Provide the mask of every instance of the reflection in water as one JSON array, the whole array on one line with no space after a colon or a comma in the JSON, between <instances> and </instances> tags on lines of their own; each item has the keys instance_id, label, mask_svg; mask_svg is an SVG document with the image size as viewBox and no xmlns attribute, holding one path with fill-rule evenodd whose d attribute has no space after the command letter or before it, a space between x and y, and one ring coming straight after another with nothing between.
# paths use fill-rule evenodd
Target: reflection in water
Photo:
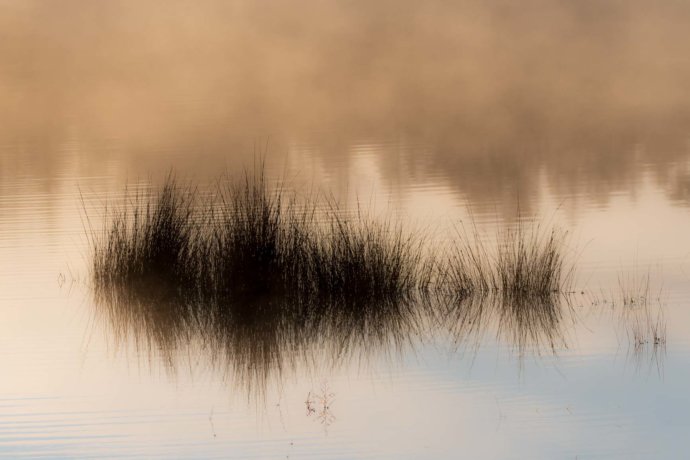
<instances>
[{"instance_id":1,"label":"reflection in water","mask_svg":"<svg viewBox=\"0 0 690 460\"><path fill-rule=\"evenodd\" d=\"M650 373L654 368L658 375L662 376L664 360L666 353L667 331L665 312L666 295L662 289L655 286L657 280L653 279L651 267L645 274L636 266L620 274L618 278L618 290L613 297L613 306L617 307L620 325L625 331L628 343L628 357L634 365L634 369L639 372L645 369Z\"/></svg>"},{"instance_id":2,"label":"reflection in water","mask_svg":"<svg viewBox=\"0 0 690 460\"><path fill-rule=\"evenodd\" d=\"M637 343L628 348L626 358L632 365L635 373L645 373L649 374L653 373L662 378L664 374L664 368L667 350L666 349L666 340L656 341L650 343Z\"/></svg>"},{"instance_id":3,"label":"reflection in water","mask_svg":"<svg viewBox=\"0 0 690 460\"><path fill-rule=\"evenodd\" d=\"M184 1L167 2L164 9L154 0L96 3L85 0L59 2L4 1L0 5L0 27L4 38L0 47L0 150L0 174L14 177L19 171L48 178L67 168L65 152L75 153L80 175L125 172L142 174L172 162L181 169L215 173L220 165L239 164L257 140L271 139L271 152L290 152L292 162L303 167L308 156L317 170L345 182L359 149L378 152L382 176L392 187L406 170L411 182L431 175L482 210L498 207L510 216L516 192L528 214L544 185L557 197L586 195L599 204L607 204L615 192L633 192L646 172L677 202L688 205L687 170L690 93L685 45L690 39L688 2L665 2L652 8L644 0L585 2L529 0L518 5L503 1L414 2L410 1L338 2L298 0L289 3L209 0L192 4Z\"/></svg>"},{"instance_id":4,"label":"reflection in water","mask_svg":"<svg viewBox=\"0 0 690 460\"><path fill-rule=\"evenodd\" d=\"M478 295L458 298L453 302L448 303L442 314L442 323L450 333L456 349L466 348L476 351L484 339L485 333L491 329L495 332L498 339L510 345L517 355L521 357L530 352L538 355L544 352L556 353L559 349L567 346L564 334L564 314L570 311L569 298L565 295L553 294L544 296L524 296Z\"/></svg>"},{"instance_id":5,"label":"reflection in water","mask_svg":"<svg viewBox=\"0 0 690 460\"><path fill-rule=\"evenodd\" d=\"M0 0L0 278L3 354L1 455L170 457L189 456L279 457L287 435L306 447L289 451L292 457L451 457L462 451L467 458L683 457L686 451L688 366L688 240L690 97L690 2L681 0L454 0L261 0L123 0L96 2L89 0ZM58 272L82 273L84 247L77 207L78 188L99 201L131 180L173 169L187 173L204 190L221 169L232 170L268 140L270 176L287 172L343 197L392 201L396 209L461 218L463 202L490 228L513 218L518 198L525 215L548 213L563 202L557 221L582 229L581 241L594 240L581 267L604 290L617 261L640 249L642 259L665 263L667 286L679 292L668 308L668 380L621 377L616 353L625 352L625 332L617 343L610 320L576 327L577 347L558 358L564 374L528 371L519 383L501 365L481 361L469 382L434 346L416 347L418 340L445 340L444 330L461 343L479 346L497 338L520 353L558 350L568 327L569 308L563 299L513 307L499 299L424 300L379 306L297 305L282 298L213 306L160 289L98 294L98 313L121 343L162 358L184 380L183 363L211 361L219 373L259 394L268 381L283 381L294 372L299 420L307 390L321 394L297 368L337 367L413 346L424 362L407 358L389 393L376 395L347 368L348 391L341 391L337 375L327 375L338 391L331 442L321 443L306 431L256 429L252 416L234 410L233 421L224 424L223 394L208 391L202 379L176 386L128 374L119 363L105 361L101 335L94 336L84 356L79 302L65 302L55 283ZM505 415L498 444L495 423L481 423L496 405L485 393L500 399ZM654 341L630 349L634 358L664 352ZM389 370L387 363L374 369L374 379Z\"/></svg>"},{"instance_id":6,"label":"reflection in water","mask_svg":"<svg viewBox=\"0 0 690 460\"><path fill-rule=\"evenodd\" d=\"M124 344L130 341L139 349L154 355L161 354L170 371L174 371L185 351L202 355L236 384L255 394L262 394L268 384L280 382L283 376L302 366L308 370L319 364L333 367L355 362L363 364L380 354L388 356L391 350L402 350L413 345L422 328L420 313L412 303L406 301L382 303L317 301L309 302L287 297L263 296L238 300L227 298L209 302L151 289L128 291L121 288L95 290L95 299L99 314L106 319L117 340Z\"/></svg>"},{"instance_id":7,"label":"reflection in water","mask_svg":"<svg viewBox=\"0 0 690 460\"><path fill-rule=\"evenodd\" d=\"M252 394L262 395L269 384L277 384L299 370L314 371L321 365L334 368L354 363L360 365L382 356L388 359L401 358L421 342L434 339L439 330L449 329L456 350L465 342L479 348L487 331L493 330L522 357L529 351L539 355L543 351L553 353L566 345L563 333L563 297L555 295L530 298L522 297L478 295L454 299L442 296L421 295L415 299L374 304L370 302L299 301L285 297L260 297L238 301L203 302L164 293L155 289L126 292L96 291L97 310L106 320L118 340L131 343L152 355L160 354L173 374L181 356L205 358L237 385Z\"/></svg>"},{"instance_id":8,"label":"reflection in water","mask_svg":"<svg viewBox=\"0 0 690 460\"><path fill-rule=\"evenodd\" d=\"M631 363L635 372L655 372L662 377L667 343L667 326L666 317L668 306L668 294L659 282L663 279L659 267L642 270L634 261L629 268L618 272L616 288L594 292L582 292L583 296L580 300L591 307L591 311L598 320L603 320L602 315L609 316L613 321L620 348L626 350L626 361Z\"/></svg>"},{"instance_id":9,"label":"reflection in water","mask_svg":"<svg viewBox=\"0 0 690 460\"><path fill-rule=\"evenodd\" d=\"M206 351L211 362L229 372L234 380L262 394L266 385L305 363L309 367L325 360L332 366L382 355L403 354L407 345L413 345L427 326L438 329L431 320L443 309L449 310L442 324L451 323L454 335L473 335L493 322L521 354L529 347L547 346L554 352L560 331L560 293L567 293L573 269L564 270L564 235L556 229L544 232L540 226L507 230L501 234L495 255L487 250L476 234L477 244L460 242L450 259L438 261L399 226L387 220L379 224L359 213L354 218L341 217L336 207L319 222L330 230L323 234L312 223L311 211L304 217L299 209L283 203L281 191L272 192L265 183L263 165L259 171L246 174L243 182L231 186L219 219L194 220L195 190L179 187L170 177L158 193L147 200L140 199L116 213L101 235L93 238L93 279L97 301L106 305L107 315L121 337L131 329L138 344L143 340L149 349L161 349L171 369L177 353L192 344Z\"/></svg>"},{"instance_id":10,"label":"reflection in water","mask_svg":"<svg viewBox=\"0 0 690 460\"><path fill-rule=\"evenodd\" d=\"M305 401L306 411L307 418L313 416L323 427L326 435L329 427L337 420L331 408L335 398L335 393L332 392L329 387L328 382L324 381L319 392L309 392Z\"/></svg>"}]
</instances>

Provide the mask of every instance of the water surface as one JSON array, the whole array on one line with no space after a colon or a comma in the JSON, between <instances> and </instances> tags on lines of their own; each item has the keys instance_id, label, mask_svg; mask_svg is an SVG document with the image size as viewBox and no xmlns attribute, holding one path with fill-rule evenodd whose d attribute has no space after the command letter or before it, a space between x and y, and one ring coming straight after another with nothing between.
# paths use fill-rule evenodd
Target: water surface
<instances>
[{"instance_id":1,"label":"water surface","mask_svg":"<svg viewBox=\"0 0 690 460\"><path fill-rule=\"evenodd\" d=\"M0 457L397 458L682 458L688 450L690 363L690 61L688 57L690 6L680 1L546 1L376 2L113 1L1 1L0 6L0 359ZM294 320L258 321L227 333L231 353L213 347L174 322L130 322L108 314L91 295L83 202L99 226L105 202L122 198L126 187L147 192L173 170L206 191L224 170L234 175L264 154L271 180L286 181L300 193L332 194L345 205L390 213L443 242L460 222L474 222L490 246L498 230L523 220L553 223L571 232L567 252L576 262L575 295L559 306L558 320L526 334L518 318L470 305L441 313L417 307L364 323L354 318L314 331ZM650 304L663 311L667 327L665 347L632 344L619 297L620 280L635 282L650 275Z\"/></svg>"}]
</instances>

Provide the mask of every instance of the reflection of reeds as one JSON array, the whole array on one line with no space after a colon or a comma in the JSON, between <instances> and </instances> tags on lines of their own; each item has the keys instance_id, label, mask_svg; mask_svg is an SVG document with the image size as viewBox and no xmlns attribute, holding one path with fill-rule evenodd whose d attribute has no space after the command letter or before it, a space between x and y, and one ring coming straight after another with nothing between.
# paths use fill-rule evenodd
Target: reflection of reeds
<instances>
[{"instance_id":1,"label":"reflection of reeds","mask_svg":"<svg viewBox=\"0 0 690 460\"><path fill-rule=\"evenodd\" d=\"M618 296L618 303L621 308L621 316L626 326L628 336L634 347L638 350L648 344L656 347L664 345L666 341L666 325L663 313L661 291L657 294L652 294L651 281L651 273L639 274L636 269L630 272L620 274L618 278L619 291ZM656 312L654 312L654 305L657 305Z\"/></svg>"},{"instance_id":2,"label":"reflection of reeds","mask_svg":"<svg viewBox=\"0 0 690 460\"><path fill-rule=\"evenodd\" d=\"M635 311L629 311L624 313L624 320L630 345L629 352L637 370L640 370L647 360L649 368L656 367L658 373L661 375L663 371L663 365L666 349L666 325L661 304L660 304L655 315L649 303L645 301L644 303L635 307Z\"/></svg>"},{"instance_id":3,"label":"reflection of reeds","mask_svg":"<svg viewBox=\"0 0 690 460\"><path fill-rule=\"evenodd\" d=\"M662 303L658 304L655 313L652 301L647 294L635 296L628 293L624 298L623 309L622 316L627 325L628 335L631 342L636 349L649 345L656 347L665 345L666 341L666 325L663 313Z\"/></svg>"},{"instance_id":4,"label":"reflection of reeds","mask_svg":"<svg viewBox=\"0 0 690 460\"><path fill-rule=\"evenodd\" d=\"M620 271L617 275L617 286L611 290L603 289L596 291L581 291L583 303L591 306L594 311L607 313L612 315L612 319L617 322L616 330L618 337L624 336L627 343L627 354L635 365L636 370L640 370L646 363L649 368L656 367L660 375L666 351L667 334L665 314L666 302L664 290L658 283L657 277L651 268L642 272L634 261L631 268Z\"/></svg>"},{"instance_id":5,"label":"reflection of reeds","mask_svg":"<svg viewBox=\"0 0 690 460\"><path fill-rule=\"evenodd\" d=\"M202 357L202 363L211 365L247 394L262 399L268 386L279 384L298 369L310 372L324 366L328 368L350 365L366 366L380 360L397 360L421 342L432 340L439 330L449 330L456 351L468 342L478 348L486 332L495 331L498 339L508 343L521 357L531 352L539 356L542 351L555 353L559 346L565 346L563 334L563 308L559 296L524 299L520 305L500 296L468 296L456 303L443 296L430 296L423 299L379 303L336 300L305 301L283 296L266 296L259 298L238 300L229 298L211 302L192 301L178 294L166 295L158 290L144 296L143 291L128 294L117 290L97 291L96 302L99 314L119 342L136 346L137 351L148 353L149 359L160 359L171 372L190 366Z\"/></svg>"},{"instance_id":6,"label":"reflection of reeds","mask_svg":"<svg viewBox=\"0 0 690 460\"><path fill-rule=\"evenodd\" d=\"M317 348L338 361L361 358L379 350L400 350L421 334L424 325L436 328L440 325L426 323L425 314L442 306L445 322L458 340L485 327L487 317L497 321L500 333L522 350L530 345L554 347L560 333L559 296L571 273L564 272L563 235L558 232L527 231L522 227L502 235L498 249L490 254L480 243L472 245L463 239L443 262L425 253L426 237L405 232L401 224L388 219L373 220L361 212L348 216L333 204L316 220L314 202L298 203L293 194L268 185L262 166L235 182L224 180L218 186L215 200L202 207L193 188L180 186L171 175L157 193L147 198L139 196L112 214L102 234L93 235L93 279L97 302L119 337L133 336L136 342L163 353L170 364L179 348L193 343L207 351L212 362L229 367L237 380L263 388L270 377L294 366L296 360Z\"/></svg>"},{"instance_id":7,"label":"reflection of reeds","mask_svg":"<svg viewBox=\"0 0 690 460\"><path fill-rule=\"evenodd\" d=\"M388 357L391 348L400 350L420 335L421 327L413 304L392 302L382 306L368 302L344 304L326 301L308 302L286 296L268 296L238 299L228 298L211 301L193 301L179 295L166 296L160 291L155 291L158 298L138 292L126 293L116 290L96 291L95 299L100 318L104 319L117 340L135 345L138 351L148 352L150 357L160 357L173 372L185 357L201 354L217 369L231 377L232 382L259 397L269 384L274 384L300 364L307 368L318 363L328 366L343 365L349 362L364 363L379 356Z\"/></svg>"},{"instance_id":8,"label":"reflection of reeds","mask_svg":"<svg viewBox=\"0 0 690 460\"><path fill-rule=\"evenodd\" d=\"M618 290L610 294L611 301L596 299L591 305L606 304L610 303L617 315L621 326L625 331L628 341L628 351L638 371L647 360L650 368L655 365L658 373L662 372L663 359L666 351L666 323L664 315L663 289L654 287L651 269L641 273L635 263L632 269L621 272L618 276Z\"/></svg>"},{"instance_id":9,"label":"reflection of reeds","mask_svg":"<svg viewBox=\"0 0 690 460\"><path fill-rule=\"evenodd\" d=\"M567 308L567 298L554 294L546 296L520 297L511 297L491 294L489 295L474 295L458 298L455 302L446 305L442 323L447 326L457 347L466 346L476 349L480 344L482 337L490 327L494 327L497 337L511 345L520 357L531 351L538 355L543 351L555 353L559 347L566 345L564 335L563 315Z\"/></svg>"},{"instance_id":10,"label":"reflection of reeds","mask_svg":"<svg viewBox=\"0 0 690 460\"><path fill-rule=\"evenodd\" d=\"M665 344L666 340L666 326L661 309L659 309L655 317L647 307L644 311L633 316L629 324L629 335L635 347L641 347L647 344L651 344L657 346Z\"/></svg>"}]
</instances>

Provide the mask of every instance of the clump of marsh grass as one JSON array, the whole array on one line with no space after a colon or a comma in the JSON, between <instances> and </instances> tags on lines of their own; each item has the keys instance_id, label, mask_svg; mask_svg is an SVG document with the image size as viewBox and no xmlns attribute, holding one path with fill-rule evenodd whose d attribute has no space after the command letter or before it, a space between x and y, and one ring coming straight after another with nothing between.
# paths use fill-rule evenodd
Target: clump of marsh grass
<instances>
[{"instance_id":1,"label":"clump of marsh grass","mask_svg":"<svg viewBox=\"0 0 690 460\"><path fill-rule=\"evenodd\" d=\"M267 183L263 165L253 172L245 171L243 179L239 182L227 181L219 187L218 194L220 206L212 211L214 218L208 233L208 261L203 276L213 293L221 297L236 297L291 293L302 291L306 282L305 275L311 243L311 222L314 210L298 209L293 196L288 198L282 188L271 189Z\"/></svg>"},{"instance_id":2,"label":"clump of marsh grass","mask_svg":"<svg viewBox=\"0 0 690 460\"><path fill-rule=\"evenodd\" d=\"M309 273L308 277L314 291L334 299L359 299L367 302L382 303L409 298L419 290L427 289L429 283L428 278L430 270L423 258L422 239L413 234L407 234L400 224L395 224L389 219L377 220L363 216L360 211L350 218L344 217L332 207L327 229L320 231L311 248Z\"/></svg>"},{"instance_id":3,"label":"clump of marsh grass","mask_svg":"<svg viewBox=\"0 0 690 460\"><path fill-rule=\"evenodd\" d=\"M109 216L109 222L102 234L93 237L93 277L98 288L149 289L154 287L201 297L208 301L241 306L243 300L264 296L287 295L305 300L312 298L328 298L334 300L360 299L379 303L409 297L417 290L428 289L432 263L422 258L422 238L407 234L400 225L388 219L378 220L366 217L360 212L346 219L333 203L324 223L315 223L316 199L298 203L294 195L267 183L264 166L245 172L241 181L225 180L219 182L215 198L202 215L198 213L199 203L194 189L179 186L171 174L157 193L147 197L137 196ZM360 304L348 300L340 303L349 305Z\"/></svg>"},{"instance_id":4,"label":"clump of marsh grass","mask_svg":"<svg viewBox=\"0 0 690 460\"><path fill-rule=\"evenodd\" d=\"M346 215L334 202L316 219L317 200L310 198L302 202L283 188L268 183L263 163L236 180L225 177L218 185L210 205L202 210L195 189L179 185L171 174L156 194L139 196L111 214L104 232L93 239L93 278L100 296L113 305L132 305L108 310L111 317L125 310L122 323L141 322L159 342L184 340L186 335L166 335L166 329L182 330L221 347L250 373L252 360L242 360L243 352L268 359L282 339L272 333L300 336L309 342L318 335L306 327L339 337L336 354L346 356L357 342L403 347L407 340L405 331L419 329L414 315L426 298L436 294L464 299L475 296L480 307L466 309L467 301L453 304L457 314L462 309L468 316L455 317L461 330L478 326L479 319L489 314L496 316L502 335L510 335L521 349L530 344L556 343L561 318L554 298L566 289L573 271L565 265L565 232L521 225L499 234L497 247L487 250L475 227L474 239L458 231L458 239L443 262L429 252L424 234L410 232L390 217L373 218L360 210ZM259 331L267 337L255 350L248 340ZM299 350L301 340L289 340Z\"/></svg>"},{"instance_id":5,"label":"clump of marsh grass","mask_svg":"<svg viewBox=\"0 0 690 460\"><path fill-rule=\"evenodd\" d=\"M536 224L527 229L523 223L518 223L517 227L500 232L495 250L489 251L481 239L475 226L474 235L470 237L464 227L456 232L458 237L440 270L439 280L445 292L462 297L473 295L499 294L505 297L516 298L543 297L566 292L572 281L573 273L573 266L565 267L566 257L565 253L566 233L556 228L546 229L540 224Z\"/></svg>"},{"instance_id":6,"label":"clump of marsh grass","mask_svg":"<svg viewBox=\"0 0 690 460\"><path fill-rule=\"evenodd\" d=\"M555 348L561 336L561 314L557 297L566 289L573 270L565 267L565 233L537 226L527 229L522 225L500 234L497 247L488 250L475 228L474 239L459 232L457 241L441 262L429 249L424 233L411 233L391 217L373 218L360 210L346 215L333 201L322 215L316 199L297 200L296 195L267 181L263 162L237 180L226 177L220 180L208 207L202 207L195 188L180 185L171 174L157 192L150 195L138 194L108 216L107 224L101 234L92 233L93 275L99 305L119 336L133 336L150 350L162 350L171 366L177 351L193 342L209 353L210 359L250 385L264 386L269 377L288 369L311 350L330 350L336 361L368 357L372 350L403 349L426 328L452 323L457 341L481 335L488 318L493 318L498 334L513 341L520 351L534 346ZM443 323L428 325L420 313L433 296L433 308L446 301L449 293L454 300Z\"/></svg>"},{"instance_id":7,"label":"clump of marsh grass","mask_svg":"<svg viewBox=\"0 0 690 460\"><path fill-rule=\"evenodd\" d=\"M125 203L108 215L110 223L100 235L92 231L93 257L92 274L97 286L103 288L142 289L189 290L196 287L198 252L201 243L193 211L196 191L190 187L181 187L171 173L159 191L147 198L138 192L133 198L127 197Z\"/></svg>"},{"instance_id":8,"label":"clump of marsh grass","mask_svg":"<svg viewBox=\"0 0 690 460\"><path fill-rule=\"evenodd\" d=\"M526 295L546 296L564 291L571 281L573 272L571 267L564 271L564 264L565 256L564 251L566 234L555 227L545 230L538 224L530 229L525 229L521 223L515 229L506 231L499 249L496 266L498 283L501 291L513 297Z\"/></svg>"},{"instance_id":9,"label":"clump of marsh grass","mask_svg":"<svg viewBox=\"0 0 690 460\"><path fill-rule=\"evenodd\" d=\"M408 232L390 219L373 219L360 212L346 216L332 202L324 224L316 225L314 216L317 203L313 200L301 205L281 187L271 187L267 182L264 164L246 173L240 181L225 180L218 185L216 198L204 219L195 219L196 191L188 187L180 187L171 174L157 194L145 199L138 197L113 214L110 225L99 238L94 238L93 274L98 286L119 285L133 287L154 284L170 290L183 290L190 294L197 292L217 301L286 294L301 297L356 298L380 302L407 298L434 289L459 296L497 294L509 297L542 296L562 292L571 278L572 269L564 269L564 233L556 229L544 230L539 224L526 229L523 224L500 234L497 249L488 252L475 228L474 239L468 238L467 232L458 233L458 240L442 265L425 255L424 238Z\"/></svg>"},{"instance_id":10,"label":"clump of marsh grass","mask_svg":"<svg viewBox=\"0 0 690 460\"><path fill-rule=\"evenodd\" d=\"M489 249L483 241L476 227L472 227L473 235L469 236L467 230L463 227L456 231L457 236L438 270L438 291L451 300L445 316L456 344L470 344L472 349L478 346L481 335L490 324L495 325L497 337L503 338L513 345L521 358L528 350L539 354L545 349L554 354L558 348L565 345L563 326L563 316L568 303L567 295L573 275L572 265L566 268L566 233L556 228L546 229L540 223L527 227L521 222L515 227L498 233L497 244Z\"/></svg>"}]
</instances>

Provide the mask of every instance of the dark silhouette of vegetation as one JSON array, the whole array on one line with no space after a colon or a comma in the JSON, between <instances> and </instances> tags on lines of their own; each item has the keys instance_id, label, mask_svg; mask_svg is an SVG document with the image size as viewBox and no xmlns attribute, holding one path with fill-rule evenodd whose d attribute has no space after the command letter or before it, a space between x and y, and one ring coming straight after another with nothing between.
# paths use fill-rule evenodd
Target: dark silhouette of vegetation
<instances>
[{"instance_id":1,"label":"dark silhouette of vegetation","mask_svg":"<svg viewBox=\"0 0 690 460\"><path fill-rule=\"evenodd\" d=\"M207 262L202 271L204 287L222 298L232 297L237 299L267 295L278 295L301 292L308 288L307 270L312 236L310 232L313 212L306 210L298 211L294 198L286 196L282 189L271 190L266 182L264 171L263 167L252 172L245 171L243 179L237 183L226 178L218 187L219 206L215 206L210 212L214 217L211 224L207 225L208 239L203 244L206 248L203 255Z\"/></svg>"},{"instance_id":2,"label":"dark silhouette of vegetation","mask_svg":"<svg viewBox=\"0 0 690 460\"><path fill-rule=\"evenodd\" d=\"M401 225L393 223L389 220L380 221L364 218L360 212L350 218L344 217L332 207L330 212L328 228L317 232L315 240L308 258L310 266L309 277L314 291L333 300L342 301L349 298L362 299L371 299L377 302L386 303L396 299L409 299L418 291L424 291L429 285L429 271L425 270L422 243L423 239L405 233Z\"/></svg>"},{"instance_id":3,"label":"dark silhouette of vegetation","mask_svg":"<svg viewBox=\"0 0 690 460\"><path fill-rule=\"evenodd\" d=\"M528 232L522 225L499 235L497 248L489 252L480 240L458 233L459 239L445 257L436 257L428 250L426 235L410 233L392 219L373 219L360 211L347 214L334 203L320 209L314 200L298 201L295 194L268 183L262 165L235 181L224 176L215 190L215 198L203 205L194 187L179 184L171 174L158 192L144 198L141 193L110 213L103 233L92 232L94 293L100 309L119 338L133 336L137 344L162 353L171 365L178 350L193 344L205 350L217 365L228 367L237 380L262 389L272 375L278 375L315 350L325 351L337 361L366 356L378 350L404 349L427 328L449 327L456 341L466 340L492 323L498 325L498 331L521 351L530 346L547 346L554 350L561 335L560 297L573 272L564 268L564 234L554 230L544 232L537 226Z\"/></svg>"},{"instance_id":4,"label":"dark silhouette of vegetation","mask_svg":"<svg viewBox=\"0 0 690 460\"><path fill-rule=\"evenodd\" d=\"M92 231L91 238L93 245L93 276L97 287L102 288L118 286L129 291L140 289L161 289L167 291L192 291L196 286L198 277L199 253L204 244L193 215L196 191L192 188L179 186L175 178L171 173L157 194L145 199L139 194L111 213L111 224L100 234Z\"/></svg>"},{"instance_id":5,"label":"dark silhouette of vegetation","mask_svg":"<svg viewBox=\"0 0 690 460\"><path fill-rule=\"evenodd\" d=\"M483 242L475 228L471 237L465 229L456 232L458 237L454 242L444 262L441 266L439 277L441 288L446 293L463 297L469 295L500 295L513 299L543 297L566 292L573 280L573 266L565 268L565 246L566 234L555 227L545 231L540 224L525 229L525 224L519 222L516 227L499 233L495 250L489 250Z\"/></svg>"},{"instance_id":6,"label":"dark silhouette of vegetation","mask_svg":"<svg viewBox=\"0 0 690 460\"><path fill-rule=\"evenodd\" d=\"M425 236L406 232L400 223L368 217L361 212L346 215L334 203L315 220L317 202L298 203L294 194L268 185L262 165L252 171L246 171L241 181L224 180L219 183L215 200L202 209L194 188L179 185L171 174L158 193L146 198L138 196L110 215L111 221L102 234L93 237L93 280L101 287L121 285L131 289L141 284L207 298L245 300L268 295L287 295L300 298L325 298L346 304L348 297L380 303L408 298L433 291L455 296L496 294L512 298L543 296L563 292L572 279L572 268L565 269L565 234L557 229L544 230L538 225L528 228L521 224L500 234L495 250L489 252L475 231L474 239L459 231L453 247L439 260L425 252Z\"/></svg>"},{"instance_id":7,"label":"dark silhouette of vegetation","mask_svg":"<svg viewBox=\"0 0 690 460\"><path fill-rule=\"evenodd\" d=\"M102 234L93 236L93 279L100 288L117 287L135 291L138 285L170 291L183 291L185 295L213 301L245 301L264 296L290 296L303 300L317 298L346 303L352 298L380 303L406 298L429 287L431 272L423 257L422 239L405 233L401 225L385 220L366 219L360 213L352 219L344 217L334 205L326 213L327 224L314 222L315 203L298 204L294 196L268 186L262 168L246 173L240 182L225 180L219 184L215 201L200 213L194 211L200 207L195 189L179 186L173 176L169 176L159 192L147 198L138 196L110 215L110 223Z\"/></svg>"}]
</instances>

